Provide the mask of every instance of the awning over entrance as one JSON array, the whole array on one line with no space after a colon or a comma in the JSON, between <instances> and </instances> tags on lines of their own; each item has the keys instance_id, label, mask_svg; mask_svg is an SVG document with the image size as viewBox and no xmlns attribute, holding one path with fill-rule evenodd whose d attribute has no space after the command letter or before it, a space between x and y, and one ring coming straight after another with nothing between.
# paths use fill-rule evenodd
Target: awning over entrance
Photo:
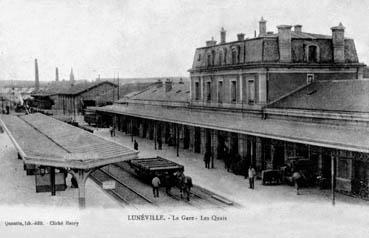
<instances>
[{"instance_id":1,"label":"awning over entrance","mask_svg":"<svg viewBox=\"0 0 369 238\"><path fill-rule=\"evenodd\" d=\"M166 108L158 106L146 105L125 105L116 104L107 106L91 108L95 111L113 113L169 122L232 132L257 136L292 142L301 143L325 147L354 151L369 153L369 130L362 127L358 128L353 126L334 126L323 124L302 122L289 120L263 119L243 113L237 113L194 109L188 108Z\"/></svg>"},{"instance_id":2,"label":"awning over entrance","mask_svg":"<svg viewBox=\"0 0 369 238\"><path fill-rule=\"evenodd\" d=\"M57 120L51 117L38 113L23 116L1 115L0 120L3 127L8 134L25 163L55 167L71 168L70 172L75 176L79 185L80 193L80 201L84 207L84 184L90 172L95 168L109 164L131 159L137 158L138 151L133 150L114 142L110 141L81 129Z\"/></svg>"}]
</instances>

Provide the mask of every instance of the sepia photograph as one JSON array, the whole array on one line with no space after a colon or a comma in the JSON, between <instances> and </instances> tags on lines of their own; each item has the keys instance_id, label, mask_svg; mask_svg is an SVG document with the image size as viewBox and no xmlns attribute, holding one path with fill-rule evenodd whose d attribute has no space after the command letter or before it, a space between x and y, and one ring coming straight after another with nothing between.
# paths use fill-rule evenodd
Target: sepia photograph
<instances>
[{"instance_id":1,"label":"sepia photograph","mask_svg":"<svg viewBox=\"0 0 369 238\"><path fill-rule=\"evenodd\" d=\"M240 238L244 237L263 238L330 238L369 237L369 65L369 0L363 0L156 0L0 0L0 237L30 237L113 238L118 237L167 238Z\"/></svg>"}]
</instances>

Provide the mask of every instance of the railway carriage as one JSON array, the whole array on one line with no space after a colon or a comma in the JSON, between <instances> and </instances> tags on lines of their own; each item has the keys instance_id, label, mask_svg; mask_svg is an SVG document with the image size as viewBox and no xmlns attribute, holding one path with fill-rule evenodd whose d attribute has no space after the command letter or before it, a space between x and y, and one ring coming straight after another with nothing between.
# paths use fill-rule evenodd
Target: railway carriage
<instances>
[{"instance_id":1,"label":"railway carriage","mask_svg":"<svg viewBox=\"0 0 369 238\"><path fill-rule=\"evenodd\" d=\"M154 176L158 176L162 182L163 181L166 173L172 175L179 172L184 172L184 166L171 161L161 157L157 156L158 157L146 158L134 159L129 161L130 165L135 171L136 174L143 179L151 182L151 180Z\"/></svg>"}]
</instances>

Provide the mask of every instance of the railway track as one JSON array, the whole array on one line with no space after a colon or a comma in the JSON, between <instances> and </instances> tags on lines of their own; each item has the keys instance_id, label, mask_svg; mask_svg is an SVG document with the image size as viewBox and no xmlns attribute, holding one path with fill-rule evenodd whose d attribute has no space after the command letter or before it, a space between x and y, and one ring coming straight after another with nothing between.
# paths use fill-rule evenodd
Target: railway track
<instances>
[{"instance_id":1,"label":"railway track","mask_svg":"<svg viewBox=\"0 0 369 238\"><path fill-rule=\"evenodd\" d=\"M214 193L199 186L194 185L191 190L191 198L189 202L185 198L181 199L179 189L175 187L172 189L172 193L166 195L172 199L178 202L180 201L188 205L198 208L202 209L211 208L224 208L233 205L234 202L228 201L224 197L224 200L219 200L215 198L216 196L221 197ZM125 173L130 174L131 177L135 179L140 180L140 179L131 168L127 162L121 162L116 164L110 165L119 169Z\"/></svg>"},{"instance_id":2,"label":"railway track","mask_svg":"<svg viewBox=\"0 0 369 238\"><path fill-rule=\"evenodd\" d=\"M103 169L99 169L95 171L90 175L95 182L101 186L102 186L103 182L110 180L114 180L116 182L116 186L115 189L109 190L107 190L108 193L112 195L118 200L124 203L124 204L136 207L136 205L148 205L148 204L152 205L153 203L154 202L130 186L126 184L119 179L109 173L108 173Z\"/></svg>"}]
</instances>

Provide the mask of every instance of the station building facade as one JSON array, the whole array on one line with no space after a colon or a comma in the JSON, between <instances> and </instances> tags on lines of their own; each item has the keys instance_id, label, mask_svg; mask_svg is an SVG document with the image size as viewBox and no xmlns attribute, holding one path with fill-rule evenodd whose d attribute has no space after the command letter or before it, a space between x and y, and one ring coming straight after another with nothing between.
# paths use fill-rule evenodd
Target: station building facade
<instances>
[{"instance_id":1,"label":"station building facade","mask_svg":"<svg viewBox=\"0 0 369 238\"><path fill-rule=\"evenodd\" d=\"M294 27L287 25L278 26L278 33L266 32L266 20L262 19L259 23L259 36L245 40L244 34L238 34L236 41L226 43L226 32L222 28L219 45L213 39L206 42L206 46L196 49L193 64L190 70L190 82L163 82L109 106L90 108L104 117L107 122L117 125L118 129L137 136L153 139L154 144L167 143L202 154L209 148L216 159L223 159L220 155L224 149L237 156L231 169L237 174L245 174L248 165L253 164L259 172L266 169L277 169L284 165L290 158L304 158L312 161L315 167L314 173L329 179L333 171L336 176L336 189L350 193L358 193L363 183L368 183L369 177L369 133L368 129L369 109L367 92L369 81L363 80L363 69L365 65L359 62L353 40L344 36L345 29L341 24L331 28L331 35L322 35L303 32L300 24Z\"/></svg>"}]
</instances>

